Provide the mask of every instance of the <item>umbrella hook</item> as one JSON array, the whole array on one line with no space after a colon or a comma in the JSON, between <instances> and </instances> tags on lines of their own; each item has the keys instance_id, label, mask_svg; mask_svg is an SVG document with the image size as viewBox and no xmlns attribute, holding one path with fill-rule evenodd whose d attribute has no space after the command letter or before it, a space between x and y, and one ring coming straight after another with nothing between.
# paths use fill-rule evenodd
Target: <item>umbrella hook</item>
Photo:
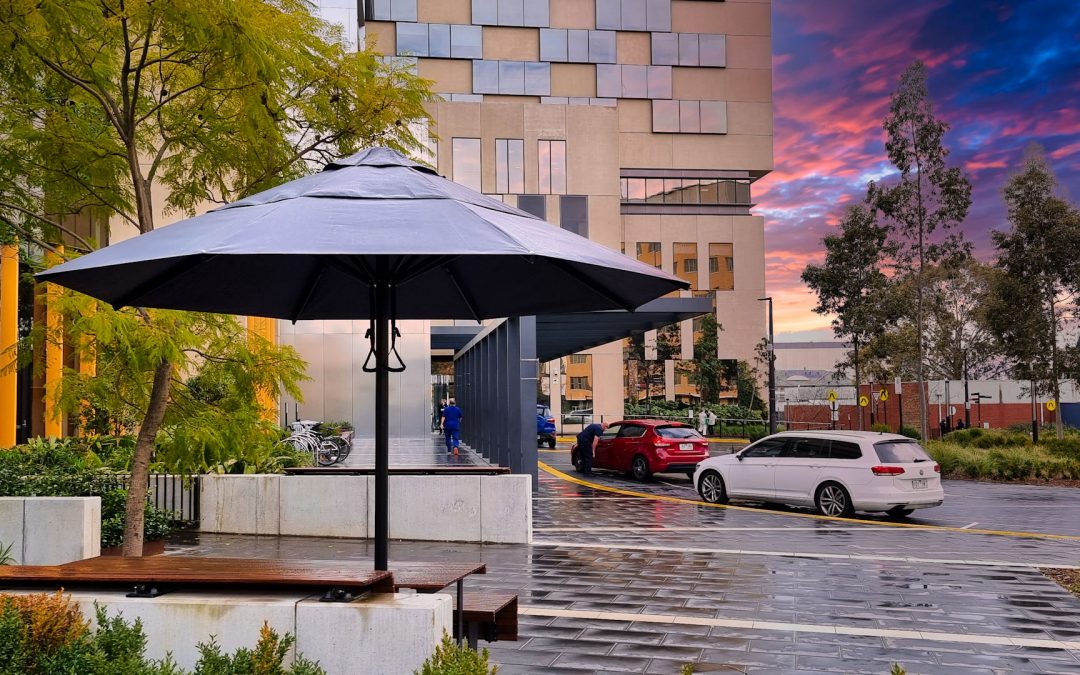
<instances>
[{"instance_id":1,"label":"umbrella hook","mask_svg":"<svg viewBox=\"0 0 1080 675\"><path fill-rule=\"evenodd\" d=\"M375 319L373 315L369 320L369 327L365 333L364 337L369 340L369 351L362 366L362 372L374 372L378 369L369 365L376 352L375 337ZM374 311L376 293L374 284L369 285L369 311Z\"/></svg>"},{"instance_id":2,"label":"umbrella hook","mask_svg":"<svg viewBox=\"0 0 1080 675\"><path fill-rule=\"evenodd\" d=\"M386 365L388 372L403 372L406 368L403 360L397 349L397 338L401 337L401 333L396 324L397 319L396 304L396 284L391 284L390 303L391 339L390 350L388 357L388 361L390 354L398 360L398 366L391 366L388 362Z\"/></svg>"}]
</instances>

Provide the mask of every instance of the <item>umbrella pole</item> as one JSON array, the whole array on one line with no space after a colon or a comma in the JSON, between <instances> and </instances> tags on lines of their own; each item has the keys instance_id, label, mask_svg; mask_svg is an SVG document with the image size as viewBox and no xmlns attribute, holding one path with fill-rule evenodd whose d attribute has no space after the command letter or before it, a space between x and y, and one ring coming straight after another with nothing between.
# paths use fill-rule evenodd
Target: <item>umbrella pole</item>
<instances>
[{"instance_id":1,"label":"umbrella pole","mask_svg":"<svg viewBox=\"0 0 1080 675\"><path fill-rule=\"evenodd\" d=\"M390 286L384 282L376 283L374 315L375 320L375 460L375 570L387 570L388 566L388 431L389 415L388 411L389 322Z\"/></svg>"}]
</instances>

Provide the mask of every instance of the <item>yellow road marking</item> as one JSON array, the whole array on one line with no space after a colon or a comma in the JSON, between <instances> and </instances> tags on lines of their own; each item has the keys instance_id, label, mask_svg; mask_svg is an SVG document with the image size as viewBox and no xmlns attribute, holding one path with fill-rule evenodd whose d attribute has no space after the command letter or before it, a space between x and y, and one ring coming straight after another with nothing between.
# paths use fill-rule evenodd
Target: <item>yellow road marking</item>
<instances>
[{"instance_id":1,"label":"yellow road marking","mask_svg":"<svg viewBox=\"0 0 1080 675\"><path fill-rule=\"evenodd\" d=\"M571 476L538 460L539 467L548 474L566 481L601 491L628 496L682 504L757 513L764 513L768 515L792 517L843 523L849 523L921 530L968 533L1014 537L1026 537L1076 541L1080 541L1080 536L1072 535L981 529L967 529L956 527L850 518L838 518L815 514L792 512L788 513L767 511L758 508L724 504L715 504L703 501L663 495L652 494L602 485Z\"/></svg>"}]
</instances>

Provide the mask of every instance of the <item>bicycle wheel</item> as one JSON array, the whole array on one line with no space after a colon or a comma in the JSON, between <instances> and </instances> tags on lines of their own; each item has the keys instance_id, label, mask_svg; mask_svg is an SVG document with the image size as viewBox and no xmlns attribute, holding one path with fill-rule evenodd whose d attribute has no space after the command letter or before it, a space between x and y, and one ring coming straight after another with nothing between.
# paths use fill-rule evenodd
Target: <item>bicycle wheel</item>
<instances>
[{"instance_id":1,"label":"bicycle wheel","mask_svg":"<svg viewBox=\"0 0 1080 675\"><path fill-rule=\"evenodd\" d=\"M346 439L341 436L328 436L324 440L334 444L337 448L338 454L338 461L344 461L348 456L351 450L351 444Z\"/></svg>"},{"instance_id":2,"label":"bicycle wheel","mask_svg":"<svg viewBox=\"0 0 1080 675\"><path fill-rule=\"evenodd\" d=\"M340 459L340 454L339 447L328 439L325 439L320 444L316 453L316 461L321 466L329 466L337 463Z\"/></svg>"}]
</instances>

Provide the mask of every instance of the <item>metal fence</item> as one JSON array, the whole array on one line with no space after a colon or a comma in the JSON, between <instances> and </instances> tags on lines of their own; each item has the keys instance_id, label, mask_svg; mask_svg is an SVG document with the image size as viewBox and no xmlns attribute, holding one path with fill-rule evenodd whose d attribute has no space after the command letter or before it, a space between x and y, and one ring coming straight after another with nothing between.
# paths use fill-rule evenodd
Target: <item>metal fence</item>
<instances>
[{"instance_id":1,"label":"metal fence","mask_svg":"<svg viewBox=\"0 0 1080 675\"><path fill-rule=\"evenodd\" d=\"M174 522L181 524L197 524L200 520L200 477L196 475L187 475L152 473L149 477L147 501L156 508L172 512ZM130 474L109 474L102 479L102 484L105 489L128 489L131 478Z\"/></svg>"}]
</instances>

